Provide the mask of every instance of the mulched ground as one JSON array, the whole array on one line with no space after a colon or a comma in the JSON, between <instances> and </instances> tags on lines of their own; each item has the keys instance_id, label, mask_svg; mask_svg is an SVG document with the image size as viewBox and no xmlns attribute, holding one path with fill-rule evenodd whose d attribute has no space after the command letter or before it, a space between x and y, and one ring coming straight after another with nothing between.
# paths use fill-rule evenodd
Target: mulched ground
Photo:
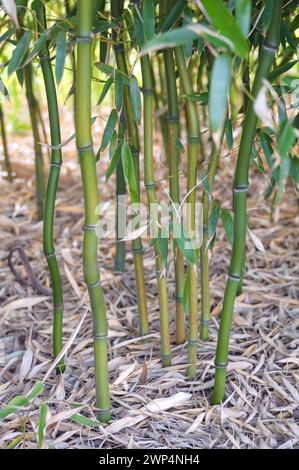
<instances>
[{"instance_id":1,"label":"mulched ground","mask_svg":"<svg viewBox=\"0 0 299 470\"><path fill-rule=\"evenodd\" d=\"M8 257L11 247L22 246L38 283L46 289L50 288L46 263L42 252L41 223L36 221L33 180L27 177L33 168L19 163L15 166L18 177L11 185L2 179L0 185L0 342L4 359L0 367L0 403L3 408L15 395L26 395L38 381L44 381L44 392L26 407L0 421L0 447L36 448L40 405L45 402L49 408L43 446L55 448L225 448L299 448L298 380L299 376L299 291L298 208L290 190L271 221L269 204L264 202L263 193L268 181L257 172L252 176L248 211L250 228L265 248L265 254L258 250L252 239L248 237L247 271L244 283L244 293L237 298L230 347L230 359L226 400L222 406L210 406L214 372L213 363L221 305L231 249L220 225L211 261L211 289L213 312L211 339L208 343L199 342L196 380L186 380L186 345L174 346L172 366L162 370L159 358L159 328L156 284L152 249L147 249L145 263L151 333L147 343L141 342L138 334L136 296L132 258L128 244L127 269L124 275L114 273L114 242L110 241L100 248L99 260L109 322L110 374L113 421L108 427L83 425L74 421L75 412L94 420L95 416L91 312L84 284L81 263L83 214L80 175L74 151L68 150L73 156L67 160L58 195L55 231L56 243L65 291L64 341L66 345L67 371L60 377L53 371L51 355L52 299L35 284L21 285L8 268ZM217 178L215 195L231 209L232 157L222 159L221 179ZM168 273L172 340L174 340L174 279L172 263ZM103 187L104 172L101 167L100 185L102 201L114 196L114 181L109 182L108 189ZM18 272L24 275L23 269L16 264Z\"/></svg>"}]
</instances>

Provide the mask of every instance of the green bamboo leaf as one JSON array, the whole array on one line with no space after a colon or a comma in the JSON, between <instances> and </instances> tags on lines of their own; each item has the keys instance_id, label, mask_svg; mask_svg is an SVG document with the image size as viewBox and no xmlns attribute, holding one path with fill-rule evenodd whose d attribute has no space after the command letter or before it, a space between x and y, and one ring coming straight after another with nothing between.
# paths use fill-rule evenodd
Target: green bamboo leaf
<instances>
[{"instance_id":1,"label":"green bamboo leaf","mask_svg":"<svg viewBox=\"0 0 299 470\"><path fill-rule=\"evenodd\" d=\"M230 151L232 149L233 145L233 136L232 123L231 119L227 118L225 122L225 132L227 145Z\"/></svg>"},{"instance_id":2,"label":"green bamboo leaf","mask_svg":"<svg viewBox=\"0 0 299 470\"><path fill-rule=\"evenodd\" d=\"M9 401L8 406L14 406L21 407L25 407L29 405L29 401L28 397L22 396L23 395L19 395L13 398L13 399Z\"/></svg>"},{"instance_id":3,"label":"green bamboo leaf","mask_svg":"<svg viewBox=\"0 0 299 470\"><path fill-rule=\"evenodd\" d=\"M106 75L111 76L114 78L118 75L121 75L123 80L123 83L128 86L130 86L130 77L124 73L116 69L116 68L103 63L104 62L97 62L95 65L100 71Z\"/></svg>"},{"instance_id":4,"label":"green bamboo leaf","mask_svg":"<svg viewBox=\"0 0 299 470\"><path fill-rule=\"evenodd\" d=\"M287 156L296 139L296 137L294 129L289 120L286 120L281 126L278 139L278 153L280 154L281 158L283 158Z\"/></svg>"},{"instance_id":5,"label":"green bamboo leaf","mask_svg":"<svg viewBox=\"0 0 299 470\"><path fill-rule=\"evenodd\" d=\"M289 172L290 176L293 180L295 183L299 183L299 158L295 156L292 158L291 159L291 164Z\"/></svg>"},{"instance_id":6,"label":"green bamboo leaf","mask_svg":"<svg viewBox=\"0 0 299 470\"><path fill-rule=\"evenodd\" d=\"M121 155L123 166L123 170L126 183L127 183L131 198L131 203L137 203L139 198L138 197L138 188L136 180L134 165L130 147L127 142L123 142L121 149Z\"/></svg>"},{"instance_id":7,"label":"green bamboo leaf","mask_svg":"<svg viewBox=\"0 0 299 470\"><path fill-rule=\"evenodd\" d=\"M173 231L175 238L176 241L180 250L184 257L188 262L189 264L196 265L198 261L198 249L196 249L192 248L192 240L185 235L184 231L184 227L182 223L178 222L174 222L173 225Z\"/></svg>"},{"instance_id":8,"label":"green bamboo leaf","mask_svg":"<svg viewBox=\"0 0 299 470\"><path fill-rule=\"evenodd\" d=\"M97 103L97 105L100 105L106 96L114 80L113 77L109 77L105 82L102 89L101 94Z\"/></svg>"},{"instance_id":9,"label":"green bamboo leaf","mask_svg":"<svg viewBox=\"0 0 299 470\"><path fill-rule=\"evenodd\" d=\"M236 0L236 22L244 37L246 38L248 35L250 27L251 15L251 0Z\"/></svg>"},{"instance_id":10,"label":"green bamboo leaf","mask_svg":"<svg viewBox=\"0 0 299 470\"><path fill-rule=\"evenodd\" d=\"M38 396L42 393L44 389L44 384L40 381L36 383L31 390L27 395L27 399L30 401L37 397Z\"/></svg>"},{"instance_id":11,"label":"green bamboo leaf","mask_svg":"<svg viewBox=\"0 0 299 470\"><path fill-rule=\"evenodd\" d=\"M143 3L143 13L144 33L144 37L145 41L149 41L154 37L155 31L155 15L154 0L144 0Z\"/></svg>"},{"instance_id":12,"label":"green bamboo leaf","mask_svg":"<svg viewBox=\"0 0 299 470\"><path fill-rule=\"evenodd\" d=\"M8 99L8 101L10 101L9 94L7 89L4 83L1 79L0 77L0 92L4 97Z\"/></svg>"},{"instance_id":13,"label":"green bamboo leaf","mask_svg":"<svg viewBox=\"0 0 299 470\"><path fill-rule=\"evenodd\" d=\"M221 217L225 232L229 242L232 246L233 242L233 221L232 217L230 213L227 209L222 209L221 212Z\"/></svg>"},{"instance_id":14,"label":"green bamboo leaf","mask_svg":"<svg viewBox=\"0 0 299 470\"><path fill-rule=\"evenodd\" d=\"M103 135L101 144L100 149L102 151L107 147L110 141L117 122L118 120L118 116L117 112L114 108L110 113L105 129Z\"/></svg>"},{"instance_id":15,"label":"green bamboo leaf","mask_svg":"<svg viewBox=\"0 0 299 470\"><path fill-rule=\"evenodd\" d=\"M121 141L116 148L111 158L109 166L106 173L106 181L108 181L111 176L116 168L121 157L121 150L123 142Z\"/></svg>"},{"instance_id":16,"label":"green bamboo leaf","mask_svg":"<svg viewBox=\"0 0 299 470\"><path fill-rule=\"evenodd\" d=\"M283 65L276 68L269 73L268 78L269 81L273 81L276 78L289 70L299 63L298 62L297 60L293 60L295 61L291 61Z\"/></svg>"},{"instance_id":17,"label":"green bamboo leaf","mask_svg":"<svg viewBox=\"0 0 299 470\"><path fill-rule=\"evenodd\" d=\"M46 42L49 37L49 33L48 31L44 31L34 45L33 49L31 51L26 58L22 64L22 68L32 61L35 57L39 54L46 43Z\"/></svg>"},{"instance_id":18,"label":"green bamboo leaf","mask_svg":"<svg viewBox=\"0 0 299 470\"><path fill-rule=\"evenodd\" d=\"M201 0L201 3L204 7L204 9L211 21L216 30L233 42L237 53L243 58L247 56L249 49L248 44L242 32L237 24L234 19L230 11L222 0Z\"/></svg>"},{"instance_id":19,"label":"green bamboo leaf","mask_svg":"<svg viewBox=\"0 0 299 470\"><path fill-rule=\"evenodd\" d=\"M138 82L135 76L133 74L130 78L130 95L133 114L134 119L137 124L139 125L141 121L141 96L139 87Z\"/></svg>"},{"instance_id":20,"label":"green bamboo leaf","mask_svg":"<svg viewBox=\"0 0 299 470\"><path fill-rule=\"evenodd\" d=\"M218 200L213 200L213 201L210 214L208 230L208 239L209 239L215 234L219 218L220 212L220 201Z\"/></svg>"},{"instance_id":21,"label":"green bamboo leaf","mask_svg":"<svg viewBox=\"0 0 299 470\"><path fill-rule=\"evenodd\" d=\"M7 407L0 409L0 420L3 419L4 419L12 414L13 414L17 412L19 408L16 406L7 406Z\"/></svg>"},{"instance_id":22,"label":"green bamboo leaf","mask_svg":"<svg viewBox=\"0 0 299 470\"><path fill-rule=\"evenodd\" d=\"M9 76L19 68L28 50L31 41L32 35L32 31L26 31L18 42L14 50L11 58L8 65L8 76Z\"/></svg>"},{"instance_id":23,"label":"green bamboo leaf","mask_svg":"<svg viewBox=\"0 0 299 470\"><path fill-rule=\"evenodd\" d=\"M204 92L199 94L193 92L193 93L187 95L183 95L181 96L191 101L201 103L199 104L204 105L208 104L208 92Z\"/></svg>"},{"instance_id":24,"label":"green bamboo leaf","mask_svg":"<svg viewBox=\"0 0 299 470\"><path fill-rule=\"evenodd\" d=\"M38 447L41 449L43 446L45 432L46 426L46 422L48 410L48 406L46 404L42 404L40 407L39 414L38 433Z\"/></svg>"},{"instance_id":25,"label":"green bamboo leaf","mask_svg":"<svg viewBox=\"0 0 299 470\"><path fill-rule=\"evenodd\" d=\"M179 46L184 46L201 37L202 37L218 48L219 47L234 51L235 51L234 43L229 39L224 36L201 24L190 24L183 27L177 28L159 35L146 43L145 47L141 49L141 55L144 55L154 51L166 48L173 48Z\"/></svg>"},{"instance_id":26,"label":"green bamboo leaf","mask_svg":"<svg viewBox=\"0 0 299 470\"><path fill-rule=\"evenodd\" d=\"M78 424L82 426L91 427L97 427L102 426L102 424L101 422L96 420L90 419L80 414L76 414L71 417L71 420Z\"/></svg>"},{"instance_id":27,"label":"green bamboo leaf","mask_svg":"<svg viewBox=\"0 0 299 470\"><path fill-rule=\"evenodd\" d=\"M61 82L64 70L65 63L67 51L67 47L66 33L63 31L59 31L56 37L56 55L55 74L57 85Z\"/></svg>"},{"instance_id":28,"label":"green bamboo leaf","mask_svg":"<svg viewBox=\"0 0 299 470\"><path fill-rule=\"evenodd\" d=\"M118 143L118 134L116 130L114 130L112 134L112 136L110 140L109 153L109 159L111 159L117 147Z\"/></svg>"},{"instance_id":29,"label":"green bamboo leaf","mask_svg":"<svg viewBox=\"0 0 299 470\"><path fill-rule=\"evenodd\" d=\"M227 110L228 95L231 81L231 62L232 60L230 55L222 54L215 59L213 66L209 94L209 118L212 131L216 132L222 127Z\"/></svg>"}]
</instances>

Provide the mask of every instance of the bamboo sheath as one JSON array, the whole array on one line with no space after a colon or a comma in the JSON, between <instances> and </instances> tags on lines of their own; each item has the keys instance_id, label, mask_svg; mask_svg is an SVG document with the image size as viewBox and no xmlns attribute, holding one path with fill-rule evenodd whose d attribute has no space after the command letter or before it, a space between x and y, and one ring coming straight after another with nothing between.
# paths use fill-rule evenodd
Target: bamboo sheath
<instances>
[{"instance_id":1,"label":"bamboo sheath","mask_svg":"<svg viewBox=\"0 0 299 470\"><path fill-rule=\"evenodd\" d=\"M234 234L232 254L221 315L220 326L217 345L215 365L216 370L213 400L214 404L220 403L224 399L226 374L228 355L229 338L235 299L237 290L242 273L242 265L244 257L246 236L246 226L247 220L246 213L246 209L248 185L248 177L250 158L253 143L256 130L257 118L253 107L253 103L251 100L248 104L240 144L237 161L234 183ZM279 42L280 32L281 10L282 4L281 0L276 0L272 6L272 11L271 22L261 49L258 61L258 65L252 89L252 97L256 97L262 85L262 81L269 73Z\"/></svg>"},{"instance_id":2,"label":"bamboo sheath","mask_svg":"<svg viewBox=\"0 0 299 470\"><path fill-rule=\"evenodd\" d=\"M172 49L167 49L163 51L168 107L167 132L167 158L169 169L169 175L170 195L172 203L178 207L180 202L179 173L179 153L177 145L177 140L179 137L179 114L178 99L176 81L176 74L174 57L174 53ZM174 239L173 244L175 262L176 310L176 344L182 344L186 338L185 323L185 317L183 305L184 277L184 257L177 243ZM170 6L168 0L163 0L161 6L161 14L165 17Z\"/></svg>"},{"instance_id":3,"label":"bamboo sheath","mask_svg":"<svg viewBox=\"0 0 299 470\"><path fill-rule=\"evenodd\" d=\"M135 274L136 278L137 296L139 319L139 327L140 335L143 336L149 334L149 328L147 310L146 293L143 260L143 251L141 238L138 238L132 241L132 246ZM130 96L130 91L128 86L124 84L124 104L123 108L125 113L127 132L128 130L129 142L133 159L136 179L138 187L138 195L140 199L140 180L139 157L140 149L137 125L134 120ZM123 43L119 43L114 46L117 68L128 76L128 71L124 47ZM111 13L113 17L117 17L121 16L123 7L123 2L116 0L111 0Z\"/></svg>"},{"instance_id":4,"label":"bamboo sheath","mask_svg":"<svg viewBox=\"0 0 299 470\"><path fill-rule=\"evenodd\" d=\"M7 143L6 129L5 125L4 116L1 103L0 104L0 126L2 141L3 150L4 158L4 168L7 173L8 180L11 182L12 180L12 173L9 155Z\"/></svg>"},{"instance_id":5,"label":"bamboo sheath","mask_svg":"<svg viewBox=\"0 0 299 470\"><path fill-rule=\"evenodd\" d=\"M200 136L199 125L196 104L190 100L186 98L187 129L188 137L188 163L187 186L188 195L187 202L189 204L191 227L195 229L195 214L196 192L195 188L196 184L198 158L200 141ZM196 374L197 344L198 342L198 292L197 288L198 278L196 266L189 264L188 269L189 308L189 321L188 344L188 365L187 374L190 379L194 378ZM188 95L193 92L192 83L186 66L183 48L177 47L175 50L176 63L178 68L181 86L184 94Z\"/></svg>"},{"instance_id":6,"label":"bamboo sheath","mask_svg":"<svg viewBox=\"0 0 299 470\"><path fill-rule=\"evenodd\" d=\"M78 0L77 7L78 22L77 49L76 94L76 141L80 159L81 173L83 185L85 213L83 251L83 258L84 278L88 288L93 318L94 357L95 361L96 403L99 410L99 418L103 423L110 420L110 403L108 379L108 355L106 310L103 293L100 282L100 276L98 268L97 255L98 240L96 234L96 225L99 219L96 209L99 201L96 167L91 130L91 57L93 6L93 0Z\"/></svg>"},{"instance_id":7,"label":"bamboo sheath","mask_svg":"<svg viewBox=\"0 0 299 470\"><path fill-rule=\"evenodd\" d=\"M156 185L154 177L153 150L153 121L154 99L150 62L149 55L141 56L141 67L143 84L144 116L144 172L145 186L147 193L148 203L153 218L151 222L154 231L156 230L159 223L159 217L156 211L151 210L157 204L156 189ZM158 286L158 290L159 310L161 330L161 358L163 366L169 366L171 362L171 355L169 329L168 300L167 282L166 280L165 267L162 262L162 256L155 242L156 271Z\"/></svg>"},{"instance_id":8,"label":"bamboo sheath","mask_svg":"<svg viewBox=\"0 0 299 470\"><path fill-rule=\"evenodd\" d=\"M51 139L51 161L45 201L43 231L43 241L44 253L47 259L52 285L54 310L53 331L53 353L55 358L59 354L62 348L63 314L63 295L62 282L55 252L53 237L53 228L55 212L55 206L56 194L62 160L61 147L61 138L57 97L53 73L47 43L40 52L40 60L46 93L49 118ZM39 6L37 13L38 24L40 33L46 29L46 14L44 6ZM63 372L64 368L64 363L62 358L57 367L57 371Z\"/></svg>"}]
</instances>

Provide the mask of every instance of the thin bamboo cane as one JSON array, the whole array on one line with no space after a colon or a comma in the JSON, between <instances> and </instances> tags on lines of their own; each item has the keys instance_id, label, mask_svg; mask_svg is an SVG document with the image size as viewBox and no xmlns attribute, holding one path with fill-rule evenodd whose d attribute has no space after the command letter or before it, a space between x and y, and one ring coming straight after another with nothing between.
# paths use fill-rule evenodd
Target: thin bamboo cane
<instances>
[{"instance_id":1,"label":"thin bamboo cane","mask_svg":"<svg viewBox=\"0 0 299 470\"><path fill-rule=\"evenodd\" d=\"M246 212L248 185L248 178L250 158L253 143L256 130L257 118L253 107L253 103L251 100L248 105L241 138L237 161L234 183L234 233L233 246L228 278L225 291L220 323L215 363L216 372L213 399L214 404L220 403L224 399L229 340L234 304L237 290L242 272L242 263L245 250L247 217ZM259 55L258 65L252 90L252 96L256 97L261 87L263 79L268 76L279 42L282 0L276 0L272 6L272 11L271 22L269 27Z\"/></svg>"},{"instance_id":2,"label":"thin bamboo cane","mask_svg":"<svg viewBox=\"0 0 299 470\"><path fill-rule=\"evenodd\" d=\"M23 67L23 74L25 83L26 95L30 118L34 144L35 162L35 173L36 195L37 215L39 220L43 220L43 214L45 190L45 180L43 158L42 149L40 143L41 141L38 123L39 121L38 116L37 101L34 94L32 75L32 66L31 63ZM18 13L18 19L21 27L23 24L25 10ZM17 40L21 40L22 32L20 28L16 33Z\"/></svg>"},{"instance_id":3,"label":"thin bamboo cane","mask_svg":"<svg viewBox=\"0 0 299 470\"><path fill-rule=\"evenodd\" d=\"M63 332L63 293L61 277L55 252L55 248L53 238L53 228L55 213L55 204L57 188L62 160L61 147L61 137L59 117L57 97L55 83L49 55L48 45L45 44L40 53L40 59L42 72L45 86L47 100L51 138L51 161L45 201L43 232L43 241L44 253L47 259L52 284L54 309L53 332L53 353L55 358L59 354L62 348ZM45 6L38 6L37 15L39 31L42 32L47 29ZM58 372L64 372L64 362L62 358L57 367Z\"/></svg>"},{"instance_id":4,"label":"thin bamboo cane","mask_svg":"<svg viewBox=\"0 0 299 470\"><path fill-rule=\"evenodd\" d=\"M199 122L195 103L188 99L186 101L188 144L188 163L187 186L188 195L187 202L189 204L191 227L193 230L195 227L195 214L196 192L195 188L196 184L198 156L199 151L200 139ZM196 266L189 264L188 269L189 306L189 321L188 344L188 365L187 374L190 379L194 378L196 374L197 344L198 342L198 278ZM193 90L191 79L188 72L182 47L175 48L175 55L182 89L185 95L192 94Z\"/></svg>"},{"instance_id":5,"label":"thin bamboo cane","mask_svg":"<svg viewBox=\"0 0 299 470\"><path fill-rule=\"evenodd\" d=\"M96 403L99 410L99 418L103 423L110 420L110 403L108 379L108 355L107 332L107 323L104 297L100 282L97 258L97 251L98 243L96 233L96 227L99 217L96 211L99 199L96 167L91 130L91 56L92 34L93 0L78 0L77 4L78 34L76 39L77 45L76 98L76 141L80 159L81 173L83 185L85 211L83 253L84 278L88 288L93 317L93 330L96 385Z\"/></svg>"},{"instance_id":6,"label":"thin bamboo cane","mask_svg":"<svg viewBox=\"0 0 299 470\"><path fill-rule=\"evenodd\" d=\"M144 177L150 213L152 214L151 210L157 204L156 189L156 185L154 177L153 158L153 118L154 100L153 85L151 75L150 59L148 55L141 56L141 66L143 86L143 99L144 105L143 109L144 115ZM158 290L161 339L161 358L163 366L169 366L171 362L171 355L169 329L168 300L167 281L161 255L155 242L156 272L158 283ZM157 214L157 218L154 217L151 221L155 230L159 222Z\"/></svg>"},{"instance_id":7,"label":"thin bamboo cane","mask_svg":"<svg viewBox=\"0 0 299 470\"><path fill-rule=\"evenodd\" d=\"M137 295L139 318L139 328L141 336L147 335L149 331L146 296L145 280L143 262L143 251L141 239L138 238L132 241L132 247L135 273L136 277ZM133 158L135 171L136 180L138 185L138 191L140 194L140 180L139 157L140 149L138 133L138 129L133 116L129 87L125 85L124 88L124 109L126 120L126 126L128 131L129 141ZM123 43L121 42L114 46L117 68L127 75L128 71L124 47ZM113 17L120 17L122 13L123 4L118 0L111 0L111 13Z\"/></svg>"},{"instance_id":8,"label":"thin bamboo cane","mask_svg":"<svg viewBox=\"0 0 299 470\"><path fill-rule=\"evenodd\" d=\"M177 90L176 81L176 74L174 58L174 54L172 49L165 49L163 53L168 104L167 141L167 159L169 167L169 173L170 195L173 204L179 205L180 201L179 174L179 153L177 143L179 136L179 111ZM173 245L175 262L176 310L176 343L180 344L184 342L186 338L185 321L185 317L183 305L184 277L184 257L177 243L174 239ZM163 0L161 7L161 12L164 17L169 9L169 4L168 0Z\"/></svg>"},{"instance_id":9,"label":"thin bamboo cane","mask_svg":"<svg viewBox=\"0 0 299 470\"><path fill-rule=\"evenodd\" d=\"M23 69L28 107L29 111L34 142L35 162L36 195L37 213L39 220L43 219L44 196L45 194L45 180L43 158L41 146L40 144L41 140L38 125L37 103L36 99L34 95L32 79L32 69L31 64L27 64Z\"/></svg>"},{"instance_id":10,"label":"thin bamboo cane","mask_svg":"<svg viewBox=\"0 0 299 470\"><path fill-rule=\"evenodd\" d=\"M12 172L9 154L8 149L7 141L6 128L4 119L4 115L1 103L0 104L0 125L2 141L3 150L4 158L4 168L7 173L8 180L11 182L13 178L12 177Z\"/></svg>"},{"instance_id":11,"label":"thin bamboo cane","mask_svg":"<svg viewBox=\"0 0 299 470\"><path fill-rule=\"evenodd\" d=\"M123 236L119 236L123 228L122 224L125 223L122 216L124 212L126 191L126 184L123 170L122 159L120 159L117 166L116 171L116 196L117 200L116 215L116 244L115 267L116 272L125 272L126 243L122 240ZM120 119L118 141L122 140L124 136L125 130L125 125L124 120L123 113L122 111Z\"/></svg>"}]
</instances>

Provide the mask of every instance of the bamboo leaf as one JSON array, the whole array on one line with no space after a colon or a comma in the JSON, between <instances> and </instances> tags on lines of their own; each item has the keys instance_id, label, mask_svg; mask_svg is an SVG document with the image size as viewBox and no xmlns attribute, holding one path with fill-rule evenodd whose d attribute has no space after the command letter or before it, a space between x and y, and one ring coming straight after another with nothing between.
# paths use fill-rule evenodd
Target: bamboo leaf
<instances>
[{"instance_id":1,"label":"bamboo leaf","mask_svg":"<svg viewBox=\"0 0 299 470\"><path fill-rule=\"evenodd\" d=\"M220 201L217 200L213 200L213 201L210 214L208 230L208 239L209 239L215 234L219 218L220 212Z\"/></svg>"},{"instance_id":2,"label":"bamboo leaf","mask_svg":"<svg viewBox=\"0 0 299 470\"><path fill-rule=\"evenodd\" d=\"M71 420L78 424L82 426L91 427L97 427L102 426L102 423L99 421L88 418L80 414L76 414L71 417Z\"/></svg>"},{"instance_id":3,"label":"bamboo leaf","mask_svg":"<svg viewBox=\"0 0 299 470\"><path fill-rule=\"evenodd\" d=\"M154 0L144 0L143 3L143 11L144 33L144 37L145 41L149 41L154 37L155 31L155 17Z\"/></svg>"},{"instance_id":4,"label":"bamboo leaf","mask_svg":"<svg viewBox=\"0 0 299 470\"><path fill-rule=\"evenodd\" d=\"M233 220L231 215L227 209L222 209L221 212L221 217L225 232L229 242L232 246L233 242Z\"/></svg>"},{"instance_id":5,"label":"bamboo leaf","mask_svg":"<svg viewBox=\"0 0 299 470\"><path fill-rule=\"evenodd\" d=\"M222 127L227 110L228 95L231 81L231 56L224 54L220 54L215 60L213 65L209 95L209 118L212 131L217 132Z\"/></svg>"},{"instance_id":6,"label":"bamboo leaf","mask_svg":"<svg viewBox=\"0 0 299 470\"><path fill-rule=\"evenodd\" d=\"M4 83L1 79L0 77L0 92L4 97L8 99L8 101L10 101L9 94L7 89Z\"/></svg>"},{"instance_id":7,"label":"bamboo leaf","mask_svg":"<svg viewBox=\"0 0 299 470\"><path fill-rule=\"evenodd\" d=\"M128 86L130 86L130 77L124 73L118 70L114 67L112 67L102 62L97 62L95 65L100 71L106 75L111 76L114 78L118 75L121 75L123 80L123 83Z\"/></svg>"},{"instance_id":8,"label":"bamboo leaf","mask_svg":"<svg viewBox=\"0 0 299 470\"><path fill-rule=\"evenodd\" d=\"M113 81L113 77L109 77L105 82L102 89L101 94L97 103L97 105L100 105L106 96L114 80Z\"/></svg>"},{"instance_id":9,"label":"bamboo leaf","mask_svg":"<svg viewBox=\"0 0 299 470\"><path fill-rule=\"evenodd\" d=\"M48 412L48 407L46 404L42 404L40 407L39 415L38 432L38 446L40 449L43 448L45 431L46 427L47 416Z\"/></svg>"},{"instance_id":10,"label":"bamboo leaf","mask_svg":"<svg viewBox=\"0 0 299 470\"><path fill-rule=\"evenodd\" d=\"M37 397L38 396L42 393L44 389L44 384L40 381L36 383L31 390L27 395L27 399L30 401Z\"/></svg>"},{"instance_id":11,"label":"bamboo leaf","mask_svg":"<svg viewBox=\"0 0 299 470\"><path fill-rule=\"evenodd\" d=\"M180 250L184 257L188 262L189 264L196 265L198 261L198 249L193 248L192 246L193 242L190 238L185 235L184 231L184 227L182 223L178 222L174 222L173 225L173 231L175 238L176 241Z\"/></svg>"},{"instance_id":12,"label":"bamboo leaf","mask_svg":"<svg viewBox=\"0 0 299 470\"><path fill-rule=\"evenodd\" d=\"M7 406L7 407L0 409L0 420L3 419L4 419L12 414L16 413L18 411L18 407L16 406Z\"/></svg>"},{"instance_id":13,"label":"bamboo leaf","mask_svg":"<svg viewBox=\"0 0 299 470\"><path fill-rule=\"evenodd\" d=\"M64 70L65 63L67 51L67 44L66 35L65 31L59 31L56 38L56 55L55 74L57 85L61 82Z\"/></svg>"},{"instance_id":14,"label":"bamboo leaf","mask_svg":"<svg viewBox=\"0 0 299 470\"><path fill-rule=\"evenodd\" d=\"M11 58L8 65L8 76L9 76L19 68L24 58L29 47L32 36L32 31L26 31L19 41L18 42L15 49L14 50Z\"/></svg>"},{"instance_id":15,"label":"bamboo leaf","mask_svg":"<svg viewBox=\"0 0 299 470\"><path fill-rule=\"evenodd\" d=\"M279 135L278 140L278 151L281 157L282 158L286 157L288 153L293 145L296 139L296 137L294 129L291 124L289 120L286 120L281 126Z\"/></svg>"},{"instance_id":16,"label":"bamboo leaf","mask_svg":"<svg viewBox=\"0 0 299 470\"><path fill-rule=\"evenodd\" d=\"M248 44L244 36L236 22L230 11L222 0L200 0L200 2L203 6L204 10L207 14L216 30L233 42L237 53L243 58L247 56L249 49Z\"/></svg>"},{"instance_id":17,"label":"bamboo leaf","mask_svg":"<svg viewBox=\"0 0 299 470\"><path fill-rule=\"evenodd\" d=\"M138 188L136 180L134 165L130 147L127 142L123 142L121 149L121 154L123 166L124 177L129 189L130 194L132 203L137 203L139 198L138 195Z\"/></svg>"},{"instance_id":18,"label":"bamboo leaf","mask_svg":"<svg viewBox=\"0 0 299 470\"><path fill-rule=\"evenodd\" d=\"M250 27L251 15L251 0L236 0L236 22L244 37L247 37L249 32Z\"/></svg>"},{"instance_id":19,"label":"bamboo leaf","mask_svg":"<svg viewBox=\"0 0 299 470\"><path fill-rule=\"evenodd\" d=\"M19 29L19 25L17 15L16 3L15 0L2 0L2 3L7 13L12 19L18 29Z\"/></svg>"},{"instance_id":20,"label":"bamboo leaf","mask_svg":"<svg viewBox=\"0 0 299 470\"><path fill-rule=\"evenodd\" d=\"M233 136L232 123L231 119L227 118L225 122L225 132L227 145L230 151L232 149L233 145Z\"/></svg>"},{"instance_id":21,"label":"bamboo leaf","mask_svg":"<svg viewBox=\"0 0 299 470\"><path fill-rule=\"evenodd\" d=\"M101 144L100 149L102 151L107 147L109 143L118 120L118 116L117 112L114 108L110 113L105 129L103 135Z\"/></svg>"},{"instance_id":22,"label":"bamboo leaf","mask_svg":"<svg viewBox=\"0 0 299 470\"><path fill-rule=\"evenodd\" d=\"M171 48L188 44L196 39L200 36L204 38L216 47L220 47L234 51L235 51L234 43L229 39L224 36L201 24L190 24L181 28L177 28L157 36L145 44L145 47L141 49L140 55L144 55L154 51L166 48Z\"/></svg>"},{"instance_id":23,"label":"bamboo leaf","mask_svg":"<svg viewBox=\"0 0 299 470\"><path fill-rule=\"evenodd\" d=\"M106 174L106 181L108 181L117 166L121 156L122 141L121 141L116 148L111 158L111 160L108 168Z\"/></svg>"},{"instance_id":24,"label":"bamboo leaf","mask_svg":"<svg viewBox=\"0 0 299 470\"><path fill-rule=\"evenodd\" d=\"M132 75L130 78L130 95L132 107L133 115L135 122L139 125L141 121L141 98L139 86L136 77Z\"/></svg>"},{"instance_id":25,"label":"bamboo leaf","mask_svg":"<svg viewBox=\"0 0 299 470\"><path fill-rule=\"evenodd\" d=\"M33 49L31 51L26 58L22 64L22 67L26 66L29 63L38 55L43 47L46 43L46 42L49 37L48 35L49 33L48 31L44 31L34 45Z\"/></svg>"}]
</instances>

